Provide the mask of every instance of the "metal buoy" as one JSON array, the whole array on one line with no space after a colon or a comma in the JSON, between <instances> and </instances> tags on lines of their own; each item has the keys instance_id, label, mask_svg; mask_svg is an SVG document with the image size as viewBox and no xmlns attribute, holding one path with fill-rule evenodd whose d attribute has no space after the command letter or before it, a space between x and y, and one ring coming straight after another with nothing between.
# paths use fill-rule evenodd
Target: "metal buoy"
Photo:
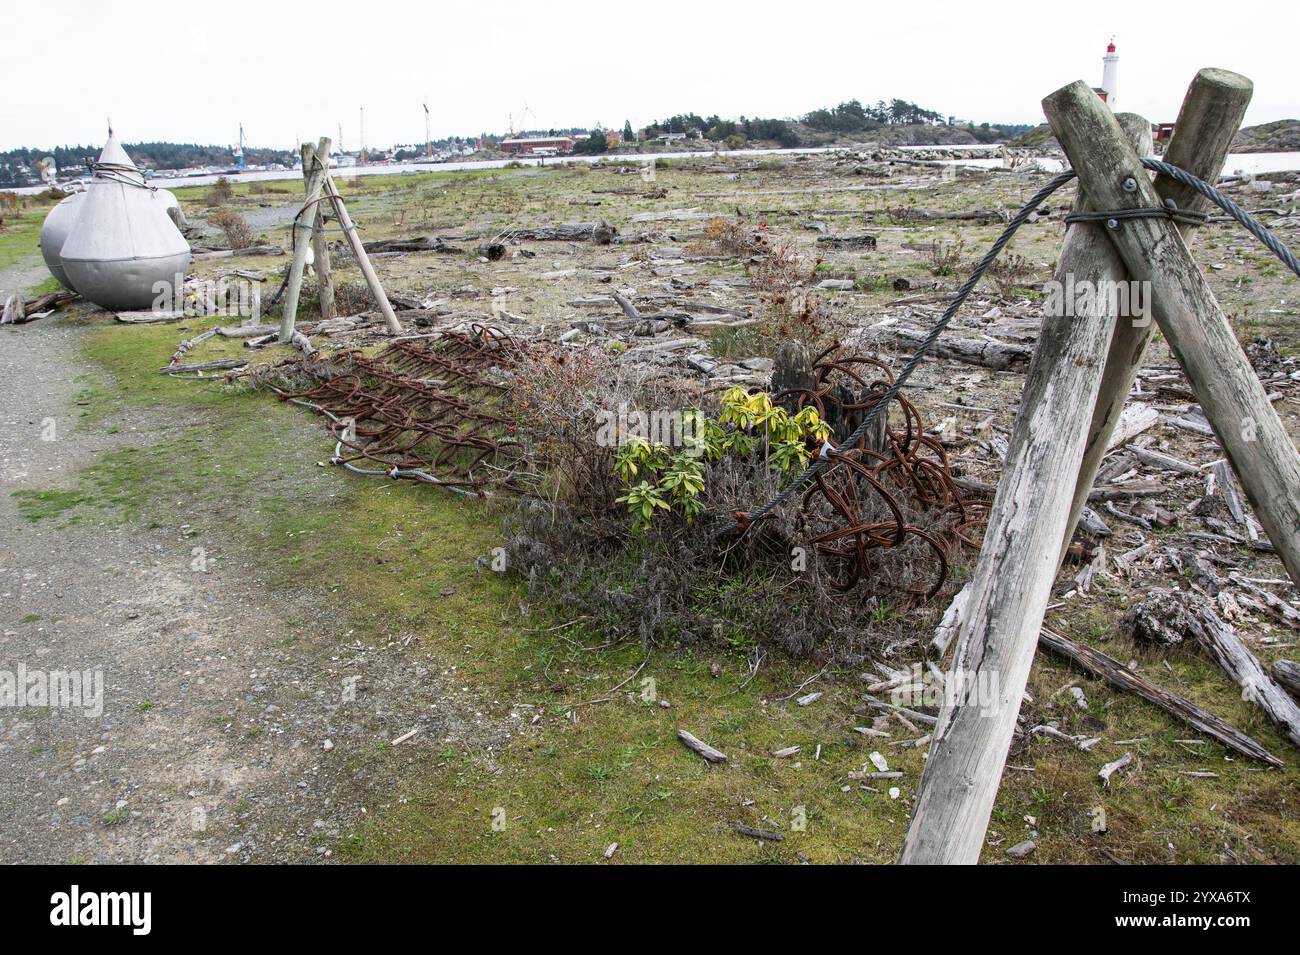
<instances>
[{"instance_id":1,"label":"metal buoy","mask_svg":"<svg viewBox=\"0 0 1300 955\"><path fill-rule=\"evenodd\" d=\"M149 308L161 295L154 284L165 281L169 290L185 272L190 262L190 246L167 213L170 195L145 185L143 176L110 131L108 142L94 167L95 175L79 205L80 212L60 252L62 268L72 287L90 301L110 310L141 310Z\"/></svg>"},{"instance_id":2,"label":"metal buoy","mask_svg":"<svg viewBox=\"0 0 1300 955\"><path fill-rule=\"evenodd\" d=\"M39 245L47 268L59 283L70 290L75 290L67 277L62 265L61 250L76 223L82 202L85 198L85 192L77 192L62 199L47 215L41 227Z\"/></svg>"}]
</instances>

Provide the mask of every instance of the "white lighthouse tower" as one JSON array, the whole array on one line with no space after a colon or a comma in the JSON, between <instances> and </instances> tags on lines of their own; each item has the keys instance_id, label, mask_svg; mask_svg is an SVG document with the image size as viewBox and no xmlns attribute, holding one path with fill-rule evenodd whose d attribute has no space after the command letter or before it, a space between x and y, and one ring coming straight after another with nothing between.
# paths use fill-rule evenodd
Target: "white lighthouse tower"
<instances>
[{"instance_id":1,"label":"white lighthouse tower","mask_svg":"<svg viewBox=\"0 0 1300 955\"><path fill-rule=\"evenodd\" d=\"M1106 54L1103 59L1103 74L1101 89L1105 95L1105 100L1113 111L1116 107L1117 91L1118 57L1113 37L1107 47Z\"/></svg>"}]
</instances>

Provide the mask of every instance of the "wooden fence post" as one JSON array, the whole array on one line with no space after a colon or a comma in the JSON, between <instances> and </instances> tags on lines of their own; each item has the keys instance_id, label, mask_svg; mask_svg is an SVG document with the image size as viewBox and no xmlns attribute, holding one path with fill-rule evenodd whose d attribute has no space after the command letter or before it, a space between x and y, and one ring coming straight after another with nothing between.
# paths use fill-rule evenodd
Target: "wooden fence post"
<instances>
[{"instance_id":1,"label":"wooden fence post","mask_svg":"<svg viewBox=\"0 0 1300 955\"><path fill-rule=\"evenodd\" d=\"M322 320L335 317L335 296L330 259L328 240L325 230L323 203L318 202L313 219L312 234L312 247L314 255L314 267L317 277L319 308ZM301 149L305 190L308 186L314 158L317 154L316 147L309 143L303 143ZM323 165L328 165L328 155L322 161Z\"/></svg>"},{"instance_id":2,"label":"wooden fence post","mask_svg":"<svg viewBox=\"0 0 1300 955\"><path fill-rule=\"evenodd\" d=\"M378 304L389 331L395 335L401 334L402 328L380 282L349 213L327 170L324 181L324 187L334 206L337 217L358 262L371 292Z\"/></svg>"},{"instance_id":3,"label":"wooden fence post","mask_svg":"<svg viewBox=\"0 0 1300 955\"><path fill-rule=\"evenodd\" d=\"M279 343L290 343L293 338L296 314L307 250L314 231L310 225L314 220L315 207L328 174L328 156L332 142L329 137L322 137L316 148L316 155L326 157L319 165L315 165L307 180L303 217L307 221L299 223L292 252L292 257L282 310Z\"/></svg>"},{"instance_id":4,"label":"wooden fence post","mask_svg":"<svg viewBox=\"0 0 1300 955\"><path fill-rule=\"evenodd\" d=\"M1187 90L1177 121L1174 134L1164 159L1211 184L1216 181L1251 98L1253 86L1250 79L1223 69L1207 68L1199 71ZM1080 475L1075 487L1071 515L1061 550L1063 558L1088 497L1155 327L1150 320L1140 325L1121 316L1110 345L1097 404L1093 414ZM1210 202L1189 188L1163 175L1156 178L1155 188L1161 199L1173 199L1181 210L1205 211ZM1116 116L1140 158L1151 154L1150 126L1141 120L1146 129L1145 139L1137 143L1132 138L1138 130L1125 123L1133 114L1120 114ZM1129 272L1113 247L1104 252L1114 259L1113 281L1126 281ZM1188 223L1179 223L1178 230L1187 237L1195 227Z\"/></svg>"},{"instance_id":5,"label":"wooden fence post","mask_svg":"<svg viewBox=\"0 0 1300 955\"><path fill-rule=\"evenodd\" d=\"M1101 383L1104 357L1118 321L1105 302L1095 297L1092 315L1045 315L985 535L975 576L968 586L955 655L900 862L906 864L977 864L1059 563L1060 544L1069 522L1071 498L1060 489L1074 487L1078 479L1090 420ZM1125 273L1098 224L1076 223L1068 231L1056 273L1058 282L1100 282Z\"/></svg>"},{"instance_id":6,"label":"wooden fence post","mask_svg":"<svg viewBox=\"0 0 1300 955\"><path fill-rule=\"evenodd\" d=\"M1127 265L1131 279L1150 283L1152 313L1192 385L1202 409L1292 580L1300 585L1300 457L1176 227L1166 218L1139 218L1120 221L1105 231ZM1160 206L1160 199L1133 150L1126 144L1113 116L1081 80L1048 96L1043 105L1052 128L1080 178L1080 185L1105 209L1147 208Z\"/></svg>"}]
</instances>

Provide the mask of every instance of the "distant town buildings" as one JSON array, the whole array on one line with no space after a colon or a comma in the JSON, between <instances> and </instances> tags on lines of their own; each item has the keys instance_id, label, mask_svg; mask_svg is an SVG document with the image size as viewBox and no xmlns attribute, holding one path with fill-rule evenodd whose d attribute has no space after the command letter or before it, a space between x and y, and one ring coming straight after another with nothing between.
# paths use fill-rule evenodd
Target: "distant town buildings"
<instances>
[{"instance_id":1,"label":"distant town buildings","mask_svg":"<svg viewBox=\"0 0 1300 955\"><path fill-rule=\"evenodd\" d=\"M567 155L573 151L576 140L568 136L557 136L553 137L524 137L503 139L499 145L500 149L507 154L522 156L538 156Z\"/></svg>"}]
</instances>

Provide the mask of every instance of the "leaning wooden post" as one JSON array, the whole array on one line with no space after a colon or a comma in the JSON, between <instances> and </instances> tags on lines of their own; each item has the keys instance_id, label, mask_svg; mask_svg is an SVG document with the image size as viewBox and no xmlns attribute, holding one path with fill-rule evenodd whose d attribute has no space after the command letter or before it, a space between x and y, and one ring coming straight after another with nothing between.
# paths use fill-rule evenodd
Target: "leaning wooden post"
<instances>
[{"instance_id":1,"label":"leaning wooden post","mask_svg":"<svg viewBox=\"0 0 1300 955\"><path fill-rule=\"evenodd\" d=\"M327 158L319 164L314 164L306 185L306 198L300 218L305 220L296 229L289 275L286 286L279 337L280 343L290 343L293 338L297 307L308 247L311 241L313 230L310 224L314 219L318 199L327 177L327 164L331 139L323 136L316 148L317 155L322 155Z\"/></svg>"},{"instance_id":2,"label":"leaning wooden post","mask_svg":"<svg viewBox=\"0 0 1300 955\"><path fill-rule=\"evenodd\" d=\"M1098 395L1105 354L1118 320L1096 296L1091 315L1045 314L985 534L976 572L968 588L955 656L900 862L907 864L977 864L1059 562L1059 547L1070 516L1070 496L1061 489L1074 487L1081 465L1089 421ZM1122 271L1098 224L1076 223L1068 231L1056 275L1057 281L1098 282Z\"/></svg>"},{"instance_id":3,"label":"leaning wooden post","mask_svg":"<svg viewBox=\"0 0 1300 955\"><path fill-rule=\"evenodd\" d=\"M401 334L402 328L380 282L349 213L330 176L326 171L325 180L325 189L333 204L338 219L367 282L369 289L376 300L390 332L395 335Z\"/></svg>"},{"instance_id":4,"label":"leaning wooden post","mask_svg":"<svg viewBox=\"0 0 1300 955\"><path fill-rule=\"evenodd\" d=\"M335 294L331 267L328 240L325 230L323 203L318 202L313 220L312 233L312 245L314 260L314 267L317 277L319 308L322 320L335 317ZM305 189L310 183L310 173L314 166L313 160L317 154L316 146L309 143L302 143L301 151ZM327 153L321 164L328 165Z\"/></svg>"},{"instance_id":5,"label":"leaning wooden post","mask_svg":"<svg viewBox=\"0 0 1300 955\"><path fill-rule=\"evenodd\" d=\"M1166 217L1119 220L1105 230L1128 267L1131 279L1150 283L1152 313L1176 357L1182 365L1207 418L1292 580L1300 586L1300 458L1225 317L1177 229ZM1081 185L1103 209L1158 208L1161 200L1132 149L1126 144L1112 114L1103 106L1087 84L1077 81L1046 98L1043 105L1054 132L1079 176Z\"/></svg>"},{"instance_id":6,"label":"leaning wooden post","mask_svg":"<svg viewBox=\"0 0 1300 955\"><path fill-rule=\"evenodd\" d=\"M1210 68L1200 70L1190 85L1181 108L1165 160L1212 184L1216 181L1251 98L1253 86L1248 78L1226 70ZM1120 317L1108 353L1097 405L1094 411L1080 475L1075 488L1070 520L1062 546L1062 559L1089 495L1155 327L1149 317L1142 323ZM1191 189L1162 174L1156 178L1155 188L1161 199L1173 199L1180 209L1196 212L1206 211L1210 203ZM1150 154L1150 126L1141 120L1147 131L1142 150L1132 139L1135 130L1125 122L1133 114L1120 114L1116 116L1140 158ZM1126 280L1129 273L1113 247L1105 249L1115 262L1114 282ZM1177 227L1186 238L1196 226L1181 222Z\"/></svg>"}]
</instances>

